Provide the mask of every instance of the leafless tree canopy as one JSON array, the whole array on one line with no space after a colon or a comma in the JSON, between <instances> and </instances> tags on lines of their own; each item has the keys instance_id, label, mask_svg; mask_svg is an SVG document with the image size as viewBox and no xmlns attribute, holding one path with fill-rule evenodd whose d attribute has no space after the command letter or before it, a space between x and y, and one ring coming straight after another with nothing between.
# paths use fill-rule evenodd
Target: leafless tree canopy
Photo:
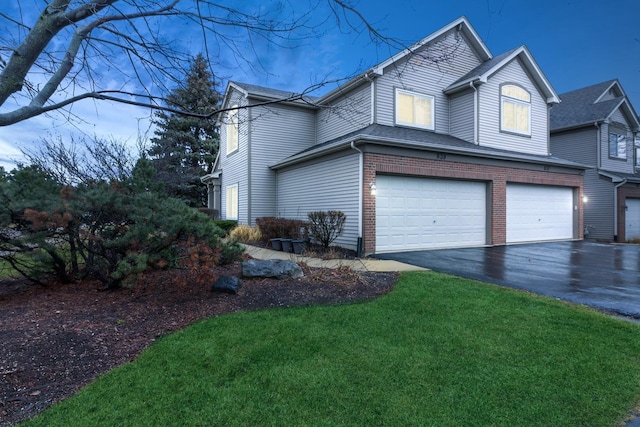
<instances>
[{"instance_id":1,"label":"leafless tree canopy","mask_svg":"<svg viewBox=\"0 0 640 427\"><path fill-rule=\"evenodd\" d=\"M268 72L259 61L255 61L257 51L267 46L294 47L321 35L329 21L343 30L363 32L378 41L383 39L348 0L302 0L254 2L191 0L28 0L18 2L17 9L0 13L0 126L6 126L53 110L64 109L82 99L110 100L159 109L167 109L160 96L178 85L178 79L184 76L194 49L204 46L213 69L220 75L220 68L232 73L235 67L253 67L262 72ZM175 34L193 34L195 28L198 39L179 40ZM322 17L315 12L321 5L328 12ZM30 15L35 8L42 10L37 18Z\"/></svg>"}]
</instances>

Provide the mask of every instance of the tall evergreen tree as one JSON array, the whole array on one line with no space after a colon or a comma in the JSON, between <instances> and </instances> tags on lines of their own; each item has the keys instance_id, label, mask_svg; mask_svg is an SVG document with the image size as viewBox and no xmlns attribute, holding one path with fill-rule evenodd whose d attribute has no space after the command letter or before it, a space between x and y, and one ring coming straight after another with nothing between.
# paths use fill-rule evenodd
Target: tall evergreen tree
<instances>
[{"instance_id":1,"label":"tall evergreen tree","mask_svg":"<svg viewBox=\"0 0 640 427\"><path fill-rule=\"evenodd\" d=\"M206 119L161 111L156 113L154 123L157 128L151 141L151 147L148 153L157 171L157 178L164 186L165 192L172 196L182 199L190 205L196 207L203 206L206 199L206 188L200 181L200 177L207 173L217 153L219 144L219 131L214 118ZM167 98L167 106L179 110L200 114L208 114L220 108L222 95L217 91L217 82L209 70L207 60L199 53L193 60L183 85L173 90Z\"/></svg>"}]
</instances>

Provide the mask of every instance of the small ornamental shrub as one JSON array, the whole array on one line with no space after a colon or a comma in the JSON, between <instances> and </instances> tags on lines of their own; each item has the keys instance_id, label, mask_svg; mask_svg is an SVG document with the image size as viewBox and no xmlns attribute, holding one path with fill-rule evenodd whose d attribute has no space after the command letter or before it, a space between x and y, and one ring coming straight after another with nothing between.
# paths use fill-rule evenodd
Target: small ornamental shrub
<instances>
[{"instance_id":1,"label":"small ornamental shrub","mask_svg":"<svg viewBox=\"0 0 640 427\"><path fill-rule=\"evenodd\" d=\"M262 217L256 219L256 224L262 235L262 241L265 243L274 238L286 238L290 239L305 238L308 236L307 223L302 220L274 217Z\"/></svg>"},{"instance_id":2,"label":"small ornamental shrub","mask_svg":"<svg viewBox=\"0 0 640 427\"><path fill-rule=\"evenodd\" d=\"M262 233L258 227L252 227L246 224L242 224L234 228L230 233L230 237L233 238L242 243L250 243L257 242L261 241L262 237Z\"/></svg>"},{"instance_id":3,"label":"small ornamental shrub","mask_svg":"<svg viewBox=\"0 0 640 427\"><path fill-rule=\"evenodd\" d=\"M346 220L346 215L340 211L317 211L308 213L308 226L309 234L326 249L327 249L332 242L341 235L344 229L344 224Z\"/></svg>"}]
</instances>

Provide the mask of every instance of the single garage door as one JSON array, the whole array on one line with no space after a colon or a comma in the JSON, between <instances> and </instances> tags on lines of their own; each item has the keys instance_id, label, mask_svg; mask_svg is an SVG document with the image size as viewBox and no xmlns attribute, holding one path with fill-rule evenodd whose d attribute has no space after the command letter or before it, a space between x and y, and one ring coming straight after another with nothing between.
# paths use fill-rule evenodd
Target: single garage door
<instances>
[{"instance_id":1,"label":"single garage door","mask_svg":"<svg viewBox=\"0 0 640 427\"><path fill-rule=\"evenodd\" d=\"M627 208L625 214L625 221L626 225L625 230L625 237L627 241L639 238L640 236L640 199L633 199L627 198L625 201Z\"/></svg>"},{"instance_id":2,"label":"single garage door","mask_svg":"<svg viewBox=\"0 0 640 427\"><path fill-rule=\"evenodd\" d=\"M569 187L561 187L537 185L513 184L507 184L507 243L570 239L574 237L573 216L573 189Z\"/></svg>"},{"instance_id":3,"label":"single garage door","mask_svg":"<svg viewBox=\"0 0 640 427\"><path fill-rule=\"evenodd\" d=\"M446 180L411 177L379 175L376 179L377 192L376 201L376 252L386 252L423 249L486 245L486 184L481 182Z\"/></svg>"}]
</instances>

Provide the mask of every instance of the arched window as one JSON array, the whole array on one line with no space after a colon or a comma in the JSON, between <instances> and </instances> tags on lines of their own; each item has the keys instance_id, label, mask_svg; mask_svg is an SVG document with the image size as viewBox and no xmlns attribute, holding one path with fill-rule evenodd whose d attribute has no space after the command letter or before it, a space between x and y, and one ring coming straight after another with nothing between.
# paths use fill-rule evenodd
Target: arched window
<instances>
[{"instance_id":1,"label":"arched window","mask_svg":"<svg viewBox=\"0 0 640 427\"><path fill-rule=\"evenodd\" d=\"M501 88L501 130L504 131L527 135L531 134L530 128L531 110L531 97L529 92L519 86L513 85L503 85Z\"/></svg>"}]
</instances>

